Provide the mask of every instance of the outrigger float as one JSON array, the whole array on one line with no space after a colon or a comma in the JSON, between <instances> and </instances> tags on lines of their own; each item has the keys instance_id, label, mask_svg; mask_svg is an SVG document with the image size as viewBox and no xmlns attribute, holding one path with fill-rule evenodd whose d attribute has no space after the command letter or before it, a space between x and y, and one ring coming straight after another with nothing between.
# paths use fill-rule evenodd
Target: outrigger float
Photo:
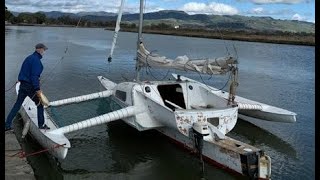
<instances>
[{"instance_id":1,"label":"outrigger float","mask_svg":"<svg viewBox=\"0 0 320 180\"><path fill-rule=\"evenodd\" d=\"M121 109L63 127L59 127L45 110L45 121L51 130L39 130L37 126L37 107L30 98L26 98L20 111L25 123L25 129L44 147L50 149L49 153L59 159L64 159L67 155L68 149L72 147L65 134L98 125L121 119L126 123L140 131L154 129L158 131L188 149L196 150L200 158L217 165L222 166L234 172L256 179L271 179L271 158L260 149L226 136L235 126L239 115L245 115L242 117L254 117L263 120L285 122L291 123L296 121L296 113L234 95L237 84L237 59L229 56L220 58L197 60L190 59L185 56L180 56L174 60L151 53L144 47L141 36L143 16L142 12L143 0L140 0L140 25L137 46L137 72L136 81L115 83L105 77L98 76L99 81L105 89L105 91L60 100L48 103L49 107L82 102L94 99L109 97L119 105ZM189 78L173 74L175 80L161 81L139 81L139 70L145 66L179 69L207 74L223 74L230 72L231 79L229 92L217 89ZM109 61L111 57L119 29L124 0L122 0L117 21L113 44ZM18 92L20 83L16 83L16 91Z\"/></svg>"}]
</instances>

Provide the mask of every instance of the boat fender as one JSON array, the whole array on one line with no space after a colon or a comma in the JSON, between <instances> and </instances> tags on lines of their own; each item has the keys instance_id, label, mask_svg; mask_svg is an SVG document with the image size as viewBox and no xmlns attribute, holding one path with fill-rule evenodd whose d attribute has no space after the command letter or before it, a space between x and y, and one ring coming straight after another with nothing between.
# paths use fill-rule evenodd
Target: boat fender
<instances>
[{"instance_id":1,"label":"boat fender","mask_svg":"<svg viewBox=\"0 0 320 180\"><path fill-rule=\"evenodd\" d=\"M24 125L24 127L22 133L22 138L26 138L25 137L27 134L30 128L31 122L30 118L28 121L27 119L27 121Z\"/></svg>"}]
</instances>

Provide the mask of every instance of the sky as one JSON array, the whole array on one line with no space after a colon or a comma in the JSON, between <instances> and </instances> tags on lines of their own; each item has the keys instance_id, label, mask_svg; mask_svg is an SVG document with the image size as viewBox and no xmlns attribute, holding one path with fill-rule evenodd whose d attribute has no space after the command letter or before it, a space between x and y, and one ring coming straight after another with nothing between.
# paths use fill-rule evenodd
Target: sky
<instances>
[{"instance_id":1,"label":"sky","mask_svg":"<svg viewBox=\"0 0 320 180\"><path fill-rule=\"evenodd\" d=\"M189 14L203 14L226 15L262 16L267 16L276 19L282 19L306 21L315 23L315 0L146 0L145 8L145 12L152 12L162 10L182 10ZM117 12L120 4L121 0L5 0L5 4L10 11L22 12L53 11L58 11L75 13L83 11L96 11ZM139 0L125 0L124 12L137 13L139 10Z\"/></svg>"}]
</instances>

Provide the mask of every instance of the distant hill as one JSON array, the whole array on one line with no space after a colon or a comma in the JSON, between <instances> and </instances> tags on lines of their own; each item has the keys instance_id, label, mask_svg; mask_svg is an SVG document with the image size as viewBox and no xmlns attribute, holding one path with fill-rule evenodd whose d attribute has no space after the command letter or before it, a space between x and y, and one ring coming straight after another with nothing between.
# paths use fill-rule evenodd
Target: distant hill
<instances>
[{"instance_id":1,"label":"distant hill","mask_svg":"<svg viewBox=\"0 0 320 180\"><path fill-rule=\"evenodd\" d=\"M117 16L117 14L115 13L106 12L102 11L97 11L99 12L80 12L76 13L76 15L81 16L89 16L87 15L94 16Z\"/></svg>"},{"instance_id":2,"label":"distant hill","mask_svg":"<svg viewBox=\"0 0 320 180\"><path fill-rule=\"evenodd\" d=\"M243 16L237 15L210 15L200 14L190 15L182 11L168 10L153 12L144 14L145 25L164 23L170 24L173 26L177 26L189 28L215 29L240 30L248 31L269 32L280 31L312 33L315 33L315 24L310 22L291 20L282 20L274 19L270 17ZM97 12L87 12L71 13L67 13L56 11L52 11L50 12L43 12L47 17L52 18L57 18L63 16L69 16L72 18L77 18L82 17L83 20L94 21L115 21L117 18L117 14L113 13L105 12L101 11ZM134 14L124 13L122 19L123 22L128 22L137 23L139 19L139 14ZM16 12L11 13L16 16L20 13Z\"/></svg>"}]
</instances>

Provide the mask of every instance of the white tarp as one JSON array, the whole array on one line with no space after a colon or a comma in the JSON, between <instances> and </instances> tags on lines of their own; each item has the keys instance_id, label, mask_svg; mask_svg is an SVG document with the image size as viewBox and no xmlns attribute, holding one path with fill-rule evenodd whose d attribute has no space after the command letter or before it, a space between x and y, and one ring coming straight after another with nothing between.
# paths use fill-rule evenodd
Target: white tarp
<instances>
[{"instance_id":1,"label":"white tarp","mask_svg":"<svg viewBox=\"0 0 320 180\"><path fill-rule=\"evenodd\" d=\"M141 42L138 51L138 60L146 66L165 68L169 68L188 71L193 71L206 74L224 74L229 71L230 71L230 67L229 65L233 64L237 64L237 60L233 57L222 57L211 59L210 58L206 59L189 59L186 55L182 56L178 56L175 60L167 58L167 57L154 54L150 53L144 46Z\"/></svg>"}]
</instances>

